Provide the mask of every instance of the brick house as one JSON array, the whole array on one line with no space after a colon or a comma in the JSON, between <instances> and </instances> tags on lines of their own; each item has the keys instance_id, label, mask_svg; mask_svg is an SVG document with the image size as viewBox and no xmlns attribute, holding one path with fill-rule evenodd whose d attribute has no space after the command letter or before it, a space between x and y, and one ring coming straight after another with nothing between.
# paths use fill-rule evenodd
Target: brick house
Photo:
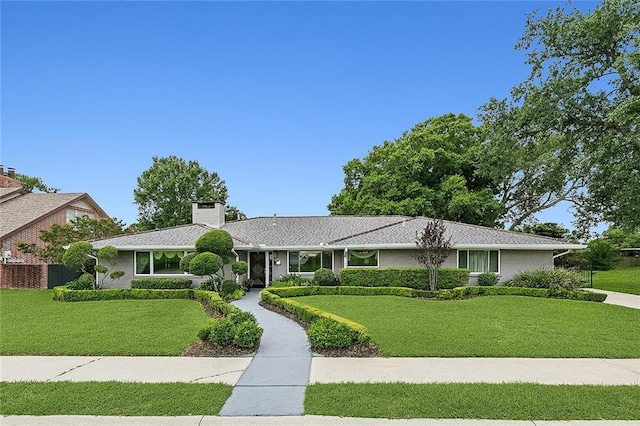
<instances>
[{"instance_id":1,"label":"brick house","mask_svg":"<svg viewBox=\"0 0 640 426\"><path fill-rule=\"evenodd\" d=\"M87 193L30 193L23 190L21 184L16 178L14 168L9 168L6 173L1 165L0 167L0 288L46 288L48 281L48 266L35 256L19 252L15 243L20 242L41 244L40 231L48 229L54 224L64 225L79 216L87 215L96 219L110 218Z\"/></svg>"}]
</instances>

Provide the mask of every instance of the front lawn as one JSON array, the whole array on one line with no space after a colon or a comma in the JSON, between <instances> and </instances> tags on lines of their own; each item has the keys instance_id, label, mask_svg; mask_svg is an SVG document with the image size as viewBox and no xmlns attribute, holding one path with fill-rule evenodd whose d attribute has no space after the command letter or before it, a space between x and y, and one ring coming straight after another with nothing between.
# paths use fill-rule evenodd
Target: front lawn
<instances>
[{"instance_id":1,"label":"front lawn","mask_svg":"<svg viewBox=\"0 0 640 426\"><path fill-rule=\"evenodd\" d=\"M384 356L401 357L480 357L633 358L640 357L640 335L635 325L640 323L640 310L592 302L512 296L486 296L462 300L440 301L387 296L312 296L296 297L295 300L362 324L368 329L373 342L377 344Z\"/></svg>"},{"instance_id":2,"label":"front lawn","mask_svg":"<svg viewBox=\"0 0 640 426\"><path fill-rule=\"evenodd\" d=\"M640 295L640 267L635 267L631 268L617 269L606 271L595 271L593 278L593 287L599 289L618 292Z\"/></svg>"},{"instance_id":3,"label":"front lawn","mask_svg":"<svg viewBox=\"0 0 640 426\"><path fill-rule=\"evenodd\" d=\"M215 383L202 384L188 383L132 383L110 382L0 382L0 415L34 415L38 416L67 415L139 416L174 416L197 415L218 415L225 402L231 394L232 386Z\"/></svg>"},{"instance_id":4,"label":"front lawn","mask_svg":"<svg viewBox=\"0 0 640 426\"><path fill-rule=\"evenodd\" d=\"M52 300L52 290L0 290L0 354L5 355L159 355L176 356L197 340L197 331L207 323L208 318L200 302L189 300L118 300L83 302L60 302Z\"/></svg>"},{"instance_id":5,"label":"front lawn","mask_svg":"<svg viewBox=\"0 0 640 426\"><path fill-rule=\"evenodd\" d=\"M530 420L580 420L584 419L631 420L640 419L640 386L546 385L523 383L493 384L476 383L434 384L405 384L401 383L369 384L344 383L340 384L314 384L307 388L305 398L305 415L316 415L376 418L452 418Z\"/></svg>"}]
</instances>

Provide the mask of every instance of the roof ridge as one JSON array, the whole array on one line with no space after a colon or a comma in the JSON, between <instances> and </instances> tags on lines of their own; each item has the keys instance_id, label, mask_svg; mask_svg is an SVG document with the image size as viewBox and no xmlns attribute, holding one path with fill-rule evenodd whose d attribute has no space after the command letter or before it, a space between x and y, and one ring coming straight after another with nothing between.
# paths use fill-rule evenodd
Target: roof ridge
<instances>
[{"instance_id":1,"label":"roof ridge","mask_svg":"<svg viewBox=\"0 0 640 426\"><path fill-rule=\"evenodd\" d=\"M401 221L388 224L364 231L337 239L332 241L327 242L326 244L330 245L352 238L381 230L387 228L392 227L416 219L412 217L403 217L403 220Z\"/></svg>"}]
</instances>

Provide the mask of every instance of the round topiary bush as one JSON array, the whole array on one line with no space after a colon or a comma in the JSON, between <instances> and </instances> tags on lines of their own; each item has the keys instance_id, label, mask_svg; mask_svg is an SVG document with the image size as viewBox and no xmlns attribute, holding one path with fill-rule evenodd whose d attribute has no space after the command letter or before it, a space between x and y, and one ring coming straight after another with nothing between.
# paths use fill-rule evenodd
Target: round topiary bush
<instances>
[{"instance_id":1,"label":"round topiary bush","mask_svg":"<svg viewBox=\"0 0 640 426\"><path fill-rule=\"evenodd\" d=\"M335 284L335 277L332 270L326 268L322 268L315 271L314 276L314 282L318 285L323 286L327 286Z\"/></svg>"},{"instance_id":2,"label":"round topiary bush","mask_svg":"<svg viewBox=\"0 0 640 426\"><path fill-rule=\"evenodd\" d=\"M86 287L90 288L93 286L94 280L93 276L91 274L87 273L83 273L78 279L78 283L82 286L86 286Z\"/></svg>"},{"instance_id":3,"label":"round topiary bush","mask_svg":"<svg viewBox=\"0 0 640 426\"><path fill-rule=\"evenodd\" d=\"M222 268L223 264L222 258L218 255L210 252L203 252L205 253L200 253L193 257L189 263L189 271L191 274L203 276L210 276L218 272Z\"/></svg>"},{"instance_id":4,"label":"round topiary bush","mask_svg":"<svg viewBox=\"0 0 640 426\"><path fill-rule=\"evenodd\" d=\"M230 252L233 248L233 240L230 234L224 230L216 229L207 232L198 238L195 243L196 250L200 253L209 252L222 256Z\"/></svg>"},{"instance_id":5,"label":"round topiary bush","mask_svg":"<svg viewBox=\"0 0 640 426\"><path fill-rule=\"evenodd\" d=\"M189 253L182 257L179 262L179 269L185 272L189 272L189 265L191 261L198 253L194 252L193 253Z\"/></svg>"},{"instance_id":6,"label":"round topiary bush","mask_svg":"<svg viewBox=\"0 0 640 426\"><path fill-rule=\"evenodd\" d=\"M499 280L497 274L490 272L486 272L479 275L478 274L477 281L478 285L483 286L494 286L498 284Z\"/></svg>"},{"instance_id":7,"label":"round topiary bush","mask_svg":"<svg viewBox=\"0 0 640 426\"><path fill-rule=\"evenodd\" d=\"M247 262L241 261L240 261L233 263L231 266L232 273L236 275L243 275L247 273L248 271L248 266Z\"/></svg>"}]
</instances>

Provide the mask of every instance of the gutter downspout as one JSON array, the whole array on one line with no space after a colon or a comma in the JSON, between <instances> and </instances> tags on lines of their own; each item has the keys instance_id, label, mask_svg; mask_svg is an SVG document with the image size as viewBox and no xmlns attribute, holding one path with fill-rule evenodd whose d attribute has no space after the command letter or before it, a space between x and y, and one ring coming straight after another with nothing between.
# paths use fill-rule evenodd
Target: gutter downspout
<instances>
[{"instance_id":1,"label":"gutter downspout","mask_svg":"<svg viewBox=\"0 0 640 426\"><path fill-rule=\"evenodd\" d=\"M572 252L572 250L568 250L566 251L553 256L553 259L555 259L566 255Z\"/></svg>"}]
</instances>

